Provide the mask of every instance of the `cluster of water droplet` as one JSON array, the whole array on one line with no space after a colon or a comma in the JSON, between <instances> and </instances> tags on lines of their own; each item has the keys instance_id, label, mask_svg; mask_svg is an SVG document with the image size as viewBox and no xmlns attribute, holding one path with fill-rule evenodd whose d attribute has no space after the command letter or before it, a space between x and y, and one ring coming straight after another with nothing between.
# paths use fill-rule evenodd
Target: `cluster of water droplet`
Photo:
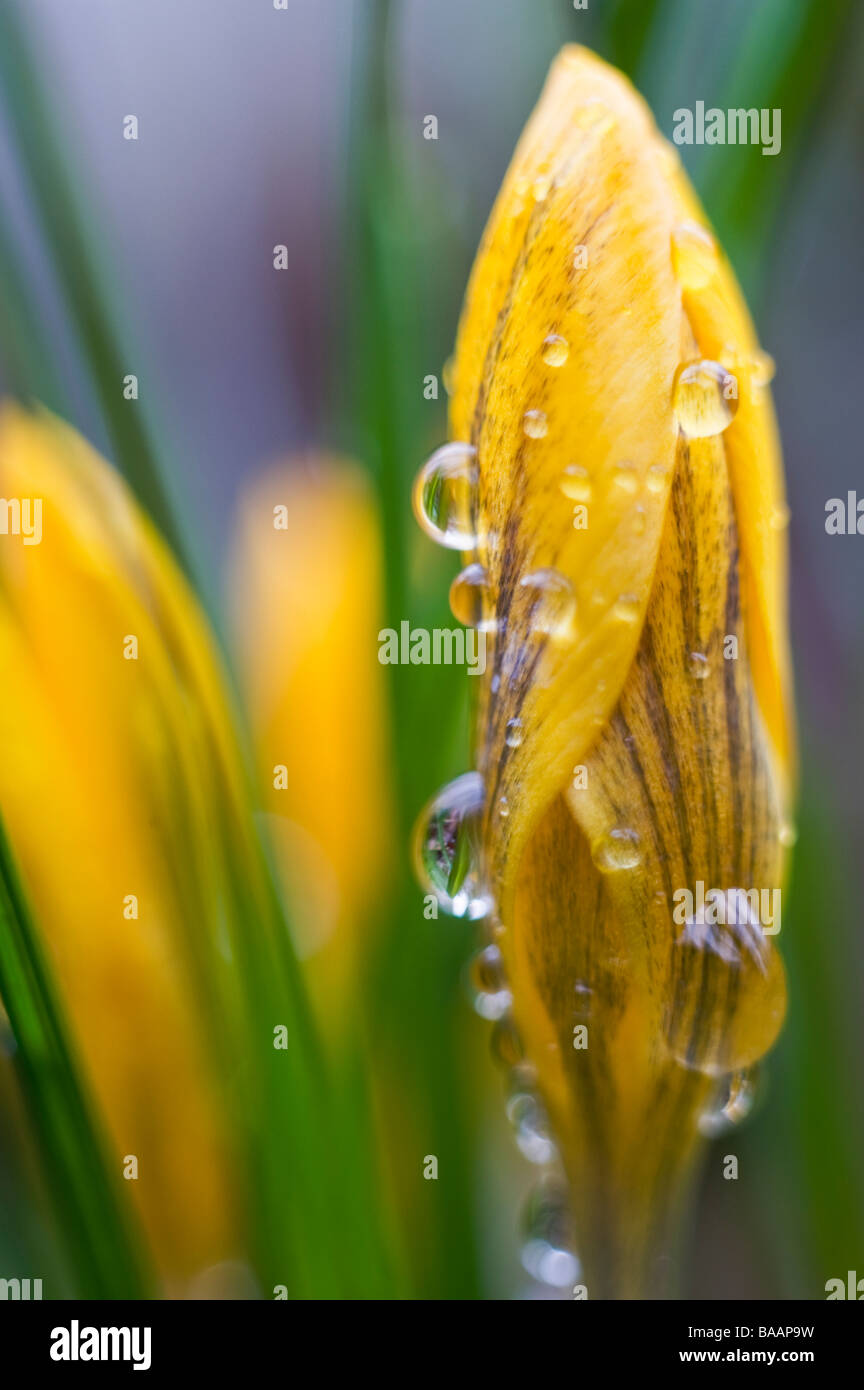
<instances>
[{"instance_id":1,"label":"cluster of water droplet","mask_svg":"<svg viewBox=\"0 0 864 1390\"><path fill-rule=\"evenodd\" d=\"M533 1278L554 1287L567 1288L579 1277L579 1262L570 1245L567 1207L559 1160L531 1066L526 1062L512 1012L512 999L499 947L492 941L481 949L471 964L473 1003L479 1015L493 1024L492 1052L509 1071L508 1113L519 1150L545 1173L527 1206L523 1264ZM488 633L495 633L497 596L487 568L478 557L478 456L472 444L456 441L437 449L421 469L413 489L413 507L420 526L437 544L476 556L455 578L450 589L450 606L457 621ZM491 922L493 905L483 879L481 834L485 792L480 774L471 771L455 779L427 804L415 830L414 857L418 877L445 912L458 918ZM738 408L738 379L724 364L703 358L680 366L672 386L672 401L680 429L689 439L718 435L732 423ZM556 569L544 568L524 574L517 585L527 609L531 632L548 640L573 640L576 622L576 599L571 581ZM711 234L696 223L682 223L672 235L672 266L683 291L697 291L709 285L718 271L718 250ZM701 1132L712 1136L744 1117L753 1103L752 1073L743 1070L719 1080L715 1102L699 1121ZM594 863L604 875L633 870L642 862L639 836L630 828L617 826L591 846ZM622 495L636 497L642 485L649 494L661 494L668 482L668 468L657 463L642 478L632 462L623 460L613 469L610 486ZM574 516L594 497L594 484L588 469L580 462L567 462L561 475L560 492L575 507ZM538 351L552 372L565 366L571 353L569 343L557 330L545 336ZM522 413L521 429L527 441L542 441L550 430L547 412L533 405ZM610 613L617 622L637 623L643 610L639 596L625 592L611 602ZM773 361L760 352L746 363L751 385L759 390L773 379ZM552 180L543 174L519 195L541 201L551 192ZM710 674L706 655L692 651L686 659L691 676L701 680ZM521 720L511 718L504 737L509 749L519 748L524 736ZM634 532L641 535L646 525L644 505L634 504ZM577 984L578 1003L583 1012L590 1006L590 987ZM496 814L505 819L510 809L505 796L500 796ZM784 526L789 514L779 507L770 524ZM498 676L493 677L492 692L497 693Z\"/></svg>"}]
</instances>

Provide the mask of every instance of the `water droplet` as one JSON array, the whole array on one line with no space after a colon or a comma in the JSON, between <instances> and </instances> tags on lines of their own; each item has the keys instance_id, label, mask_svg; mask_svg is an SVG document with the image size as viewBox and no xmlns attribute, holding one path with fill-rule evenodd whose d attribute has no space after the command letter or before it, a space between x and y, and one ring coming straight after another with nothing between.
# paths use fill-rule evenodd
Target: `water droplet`
<instances>
[{"instance_id":1,"label":"water droplet","mask_svg":"<svg viewBox=\"0 0 864 1390\"><path fill-rule=\"evenodd\" d=\"M494 1059L507 1067L516 1067L523 1061L524 1053L521 1038L511 1015L508 1013L495 1022L490 1041L491 1050Z\"/></svg>"},{"instance_id":2,"label":"water droplet","mask_svg":"<svg viewBox=\"0 0 864 1390\"><path fill-rule=\"evenodd\" d=\"M479 773L471 772L458 777L429 802L419 818L414 832L414 860L417 877L425 890L433 893L442 909L454 917L474 920L487 914L490 905L489 898L482 885L480 871L480 834L484 800L484 787Z\"/></svg>"},{"instance_id":3,"label":"water droplet","mask_svg":"<svg viewBox=\"0 0 864 1390\"><path fill-rule=\"evenodd\" d=\"M782 964L760 922L756 905L761 895L753 889L750 895L742 890L703 890L701 903L697 897L694 914L686 919L672 950L673 983L666 1016L666 1039L672 1056L683 1066L717 1077L751 1067L766 1052L777 1036L785 1010L785 985Z\"/></svg>"},{"instance_id":4,"label":"water droplet","mask_svg":"<svg viewBox=\"0 0 864 1390\"><path fill-rule=\"evenodd\" d=\"M447 395L452 397L455 389L455 355L451 355L444 363L442 371L442 381Z\"/></svg>"},{"instance_id":5,"label":"water droplet","mask_svg":"<svg viewBox=\"0 0 864 1390\"><path fill-rule=\"evenodd\" d=\"M517 718L511 718L508 722L506 728L505 741L508 746L512 748L518 748L521 744L523 740L523 728L522 721Z\"/></svg>"},{"instance_id":6,"label":"water droplet","mask_svg":"<svg viewBox=\"0 0 864 1390\"><path fill-rule=\"evenodd\" d=\"M688 221L680 224L673 230L671 244L673 270L683 290L698 290L706 287L717 272L717 248L714 239L708 231L697 223Z\"/></svg>"},{"instance_id":7,"label":"water droplet","mask_svg":"<svg viewBox=\"0 0 864 1390\"><path fill-rule=\"evenodd\" d=\"M641 535L645 533L647 522L645 510L641 504L637 504L634 510L633 523L633 531L636 536Z\"/></svg>"},{"instance_id":8,"label":"water droplet","mask_svg":"<svg viewBox=\"0 0 864 1390\"><path fill-rule=\"evenodd\" d=\"M629 495L635 494L639 486L639 477L635 467L630 461L623 461L615 467L613 474L613 484L621 491Z\"/></svg>"},{"instance_id":9,"label":"water droplet","mask_svg":"<svg viewBox=\"0 0 864 1390\"><path fill-rule=\"evenodd\" d=\"M490 944L474 957L471 964L471 982L475 992L473 1002L475 1010L483 1019L494 1022L503 1018L508 1012L512 1003L512 997L508 988L502 955L498 947Z\"/></svg>"},{"instance_id":10,"label":"water droplet","mask_svg":"<svg viewBox=\"0 0 864 1390\"><path fill-rule=\"evenodd\" d=\"M716 1137L743 1122L751 1112L756 1098L756 1077L754 1069L734 1073L724 1079L711 1105L699 1118L698 1127L701 1133L708 1138Z\"/></svg>"},{"instance_id":11,"label":"water droplet","mask_svg":"<svg viewBox=\"0 0 864 1390\"><path fill-rule=\"evenodd\" d=\"M564 1191L557 1182L543 1182L531 1193L523 1211L522 1224L525 1241L522 1251L523 1268L537 1281L553 1288L568 1288L579 1279L580 1263L572 1248L572 1229Z\"/></svg>"},{"instance_id":12,"label":"water droplet","mask_svg":"<svg viewBox=\"0 0 864 1390\"><path fill-rule=\"evenodd\" d=\"M612 615L615 620L628 623L635 623L641 615L641 605L638 596L631 594L624 594L619 596L612 608Z\"/></svg>"},{"instance_id":13,"label":"water droplet","mask_svg":"<svg viewBox=\"0 0 864 1390\"><path fill-rule=\"evenodd\" d=\"M668 470L664 465L658 464L653 464L648 470L645 480L646 489L651 493L656 495L662 493L665 488L668 475Z\"/></svg>"},{"instance_id":14,"label":"water droplet","mask_svg":"<svg viewBox=\"0 0 864 1390\"><path fill-rule=\"evenodd\" d=\"M523 429L526 436L535 439L546 437L548 427L546 414L541 409L527 410L523 418Z\"/></svg>"},{"instance_id":15,"label":"water droplet","mask_svg":"<svg viewBox=\"0 0 864 1390\"><path fill-rule=\"evenodd\" d=\"M588 470L583 466L575 463L568 465L565 469L561 480L560 487L563 494L570 499L579 502L587 502L591 500L592 492L592 486Z\"/></svg>"},{"instance_id":16,"label":"water droplet","mask_svg":"<svg viewBox=\"0 0 864 1390\"><path fill-rule=\"evenodd\" d=\"M786 821L781 824L778 833L778 839L781 845L785 848L793 848L797 842L797 829L793 823Z\"/></svg>"},{"instance_id":17,"label":"water droplet","mask_svg":"<svg viewBox=\"0 0 864 1390\"><path fill-rule=\"evenodd\" d=\"M673 393L673 405L681 428L686 435L698 438L714 436L725 430L734 418L738 407L738 389L736 377L719 363L707 359L681 366L676 376Z\"/></svg>"},{"instance_id":18,"label":"water droplet","mask_svg":"<svg viewBox=\"0 0 864 1390\"><path fill-rule=\"evenodd\" d=\"M592 857L597 868L606 873L611 873L637 868L641 861L641 841L636 831L629 828L615 828L592 845Z\"/></svg>"},{"instance_id":19,"label":"water droplet","mask_svg":"<svg viewBox=\"0 0 864 1390\"><path fill-rule=\"evenodd\" d=\"M592 1003L593 991L584 981L578 980L574 985L574 1018L583 1019L590 1015Z\"/></svg>"},{"instance_id":20,"label":"water droplet","mask_svg":"<svg viewBox=\"0 0 864 1390\"><path fill-rule=\"evenodd\" d=\"M707 678L710 673L710 667L708 659L706 655L695 651L688 654L688 660L687 662L689 674L695 679L703 680Z\"/></svg>"},{"instance_id":21,"label":"water droplet","mask_svg":"<svg viewBox=\"0 0 864 1390\"><path fill-rule=\"evenodd\" d=\"M540 569L523 576L519 584L520 589L528 590L531 607L531 622L534 632L558 638L572 638L576 604L571 583L563 574L553 569Z\"/></svg>"},{"instance_id":22,"label":"water droplet","mask_svg":"<svg viewBox=\"0 0 864 1390\"><path fill-rule=\"evenodd\" d=\"M452 613L459 622L482 631L492 631L495 626L495 593L488 571L480 564L475 562L469 565L454 578L449 591L449 600Z\"/></svg>"},{"instance_id":23,"label":"water droplet","mask_svg":"<svg viewBox=\"0 0 864 1390\"><path fill-rule=\"evenodd\" d=\"M500 675L496 672L493 676L490 685L491 691L493 694L497 694L500 687Z\"/></svg>"},{"instance_id":24,"label":"water droplet","mask_svg":"<svg viewBox=\"0 0 864 1390\"><path fill-rule=\"evenodd\" d=\"M412 497L414 513L423 530L436 542L448 548L460 550L472 550L477 542L475 527L476 497L478 473L475 448L467 443L454 442L437 449L422 467L415 481Z\"/></svg>"},{"instance_id":25,"label":"water droplet","mask_svg":"<svg viewBox=\"0 0 864 1390\"><path fill-rule=\"evenodd\" d=\"M569 346L566 340L560 335L551 334L544 340L542 351L543 361L548 365L554 367L562 366L566 363L569 353Z\"/></svg>"},{"instance_id":26,"label":"water droplet","mask_svg":"<svg viewBox=\"0 0 864 1390\"><path fill-rule=\"evenodd\" d=\"M758 388L766 387L773 381L776 371L776 365L772 356L766 352L760 350L756 352L750 360L751 380L753 385Z\"/></svg>"},{"instance_id":27,"label":"water droplet","mask_svg":"<svg viewBox=\"0 0 864 1390\"><path fill-rule=\"evenodd\" d=\"M780 531L784 529L788 526L790 519L790 511L788 507L785 503L780 503L772 508L769 518L769 523L772 529Z\"/></svg>"},{"instance_id":28,"label":"water droplet","mask_svg":"<svg viewBox=\"0 0 864 1390\"><path fill-rule=\"evenodd\" d=\"M536 202L542 202L548 197L552 184L552 180L550 175L546 173L542 173L535 178L532 187L533 196Z\"/></svg>"},{"instance_id":29,"label":"water droplet","mask_svg":"<svg viewBox=\"0 0 864 1390\"><path fill-rule=\"evenodd\" d=\"M509 803L506 795L502 795L499 799L498 804L498 813L500 817L507 818L510 813Z\"/></svg>"},{"instance_id":30,"label":"water droplet","mask_svg":"<svg viewBox=\"0 0 864 1390\"><path fill-rule=\"evenodd\" d=\"M539 1165L549 1164L557 1157L557 1150L548 1128L548 1123L544 1108L538 1097L534 1093L522 1091L511 1095L506 1106L507 1117L515 1132L516 1143L520 1151L529 1162Z\"/></svg>"}]
</instances>

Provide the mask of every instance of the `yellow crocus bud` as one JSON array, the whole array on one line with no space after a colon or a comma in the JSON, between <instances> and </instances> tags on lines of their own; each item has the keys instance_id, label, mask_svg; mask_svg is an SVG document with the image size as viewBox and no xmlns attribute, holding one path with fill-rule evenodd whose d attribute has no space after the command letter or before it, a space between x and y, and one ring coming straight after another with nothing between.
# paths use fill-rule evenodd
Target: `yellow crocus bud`
<instances>
[{"instance_id":1,"label":"yellow crocus bud","mask_svg":"<svg viewBox=\"0 0 864 1390\"><path fill-rule=\"evenodd\" d=\"M582 48L566 48L557 59L504 180L475 262L463 310L455 358L449 452L430 462L418 486L428 529L467 552L493 644L477 712L477 769L435 804L420 838L425 870L460 911L487 916L513 1014L498 1025L517 1088L540 1100L558 1150L587 1297L646 1296L663 1291L669 1243L701 1135L743 1109L747 1071L775 1041L785 1010L784 972L776 946L792 772L791 703L786 634L785 501L769 374L735 280L679 165L644 104L622 76Z\"/></svg>"},{"instance_id":2,"label":"yellow crocus bud","mask_svg":"<svg viewBox=\"0 0 864 1390\"><path fill-rule=\"evenodd\" d=\"M268 827L291 907L292 927L324 1032L338 1039L361 993L360 981L385 866L393 853L385 674L378 660L378 631L382 606L382 552L380 526L371 490L359 466L327 456L306 456L264 475L245 496L240 516L232 570L231 599L239 671L250 718Z\"/></svg>"},{"instance_id":3,"label":"yellow crocus bud","mask_svg":"<svg viewBox=\"0 0 864 1390\"><path fill-rule=\"evenodd\" d=\"M117 1183L136 1205L152 1255L170 1293L184 1293L194 1275L234 1254L236 1191L208 1047L187 967L210 906L208 892L220 862L215 768L220 767L223 807L226 783L240 784L220 676L203 617L176 566L120 479L75 432L45 413L31 414L7 403L0 415L0 808L34 914L45 941L73 1038L109 1138Z\"/></svg>"}]
</instances>

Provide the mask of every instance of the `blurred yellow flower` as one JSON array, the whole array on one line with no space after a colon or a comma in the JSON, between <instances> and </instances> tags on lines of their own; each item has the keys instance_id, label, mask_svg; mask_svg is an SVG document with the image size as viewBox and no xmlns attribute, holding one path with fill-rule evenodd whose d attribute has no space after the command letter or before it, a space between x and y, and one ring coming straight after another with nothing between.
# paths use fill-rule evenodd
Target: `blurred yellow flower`
<instances>
[{"instance_id":1,"label":"blurred yellow flower","mask_svg":"<svg viewBox=\"0 0 864 1390\"><path fill-rule=\"evenodd\" d=\"M589 1298L649 1293L663 1284L661 1263L700 1134L732 1117L749 1068L772 1045L783 1019L786 987L771 922L756 918L761 893L781 886L793 772L793 740L786 626L786 516L780 455L768 382L772 364L761 352L735 280L678 163L640 98L619 74L583 49L564 49L507 172L475 263L457 339L450 428L465 457L425 483L439 530L464 528L466 556L480 566L495 644L479 703L476 740L484 799L478 836L521 1047L520 1082L540 1092L561 1153Z\"/></svg>"},{"instance_id":2,"label":"blurred yellow flower","mask_svg":"<svg viewBox=\"0 0 864 1390\"><path fill-rule=\"evenodd\" d=\"M230 1148L197 998L188 971L217 890L221 806L213 793L217 766L229 798L241 785L218 668L203 618L173 561L117 476L76 433L54 418L5 405L0 413L0 493L12 522L0 538L0 666L6 674L0 704L0 807L43 936L85 1070L109 1133L116 1169L138 1210L158 1268L176 1295L198 1271L233 1255L236 1195ZM41 531L18 524L40 516Z\"/></svg>"},{"instance_id":3,"label":"blurred yellow flower","mask_svg":"<svg viewBox=\"0 0 864 1390\"><path fill-rule=\"evenodd\" d=\"M250 716L268 824L289 900L296 942L323 1025L336 1036L359 995L359 973L368 954L370 928L393 843L385 674L377 659L382 593L380 526L372 495L361 469L346 461L319 456L299 458L261 478L244 499L235 547L231 597L239 669Z\"/></svg>"}]
</instances>

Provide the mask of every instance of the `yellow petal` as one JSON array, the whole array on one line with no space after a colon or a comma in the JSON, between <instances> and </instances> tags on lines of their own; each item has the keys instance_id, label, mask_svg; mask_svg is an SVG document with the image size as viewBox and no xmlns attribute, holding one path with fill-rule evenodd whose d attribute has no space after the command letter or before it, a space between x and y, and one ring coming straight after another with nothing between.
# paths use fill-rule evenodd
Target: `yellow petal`
<instances>
[{"instance_id":1,"label":"yellow petal","mask_svg":"<svg viewBox=\"0 0 864 1390\"><path fill-rule=\"evenodd\" d=\"M461 321L455 361L452 434L476 448L478 550L496 597L497 634L478 714L478 758L487 798L482 842L524 1055L559 1140L591 1297L644 1290L660 1277L653 1261L669 1237L698 1140L698 1117L725 1079L756 1062L777 1036L786 1003L783 970L773 941L734 892L780 889L792 759L785 602L782 472L765 371L741 297L671 150L660 138L645 105L620 75L584 50L568 48L558 58L506 176L475 263ZM699 908L675 919L701 886L729 918L733 901L743 921L714 925Z\"/></svg>"},{"instance_id":2,"label":"yellow petal","mask_svg":"<svg viewBox=\"0 0 864 1390\"><path fill-rule=\"evenodd\" d=\"M75 432L46 414L35 416L7 404L0 415L0 496L41 501L42 532L38 545L11 534L0 536L0 665L7 675L0 704L0 805L38 923L45 934L73 1033L111 1138L119 1177L127 1155L138 1158L139 1177L125 1186L138 1207L159 1266L175 1291L187 1277L234 1252L235 1203L228 1136L224 1132L204 1039L186 972L190 903L206 915L206 899L197 876L202 859L212 859L213 813L204 806L213 762L233 757L220 675L203 620L178 570L116 476ZM138 639L138 660L123 659L129 637ZM190 844L190 826L201 832Z\"/></svg>"}]
</instances>

